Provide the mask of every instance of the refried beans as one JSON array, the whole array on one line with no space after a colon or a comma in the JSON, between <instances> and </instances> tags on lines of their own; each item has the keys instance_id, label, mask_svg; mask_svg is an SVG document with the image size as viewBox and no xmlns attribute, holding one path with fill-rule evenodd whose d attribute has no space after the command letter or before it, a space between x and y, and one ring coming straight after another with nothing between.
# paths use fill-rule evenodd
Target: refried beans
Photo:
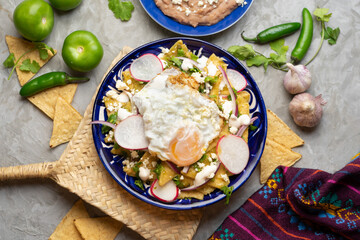
<instances>
[{"instance_id":1,"label":"refried beans","mask_svg":"<svg viewBox=\"0 0 360 240\"><path fill-rule=\"evenodd\" d=\"M224 18L228 15L235 9L239 6L246 4L245 0L154 0L158 8L166 15L174 19L182 24L190 25L194 27L201 25L211 25L215 24Z\"/></svg>"}]
</instances>

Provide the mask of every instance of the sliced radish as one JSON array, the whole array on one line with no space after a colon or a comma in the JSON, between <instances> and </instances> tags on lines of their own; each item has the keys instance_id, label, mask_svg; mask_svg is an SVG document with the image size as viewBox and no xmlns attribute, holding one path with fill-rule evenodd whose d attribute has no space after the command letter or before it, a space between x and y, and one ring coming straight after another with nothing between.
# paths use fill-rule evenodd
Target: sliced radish
<instances>
[{"instance_id":1,"label":"sliced radish","mask_svg":"<svg viewBox=\"0 0 360 240\"><path fill-rule=\"evenodd\" d=\"M116 127L114 133L115 141L122 147L126 149L134 150L138 150L145 149L148 147L149 143L145 135L144 125L143 118L139 115L133 115L128 117L119 123Z\"/></svg>"},{"instance_id":2,"label":"sliced radish","mask_svg":"<svg viewBox=\"0 0 360 240\"><path fill-rule=\"evenodd\" d=\"M150 54L145 54L141 56L132 62L130 66L130 72L131 74L134 78L135 79L139 81L148 82L158 74L162 72L163 70L163 66L161 61L156 55L152 54L148 53Z\"/></svg>"},{"instance_id":3,"label":"sliced radish","mask_svg":"<svg viewBox=\"0 0 360 240\"><path fill-rule=\"evenodd\" d=\"M233 69L227 69L226 73L231 84L234 89L238 92L239 92L246 88L247 84L247 82L244 76L239 72Z\"/></svg>"},{"instance_id":4,"label":"sliced radish","mask_svg":"<svg viewBox=\"0 0 360 240\"><path fill-rule=\"evenodd\" d=\"M201 171L197 173L195 177L194 184L186 188L180 189L183 191L189 191L194 190L202 186L212 179L218 170L220 166L220 162L215 163L217 164L205 166Z\"/></svg>"},{"instance_id":5,"label":"sliced radish","mask_svg":"<svg viewBox=\"0 0 360 240\"><path fill-rule=\"evenodd\" d=\"M227 75L224 69L219 65L218 67L222 74L228 89L231 96L232 106L232 113L236 116L238 116L238 108L236 102L236 95L232 89L232 87L230 83Z\"/></svg>"},{"instance_id":6,"label":"sliced radish","mask_svg":"<svg viewBox=\"0 0 360 240\"><path fill-rule=\"evenodd\" d=\"M223 137L218 141L217 148L217 154L219 159L228 171L233 174L238 174L242 172L246 166L248 162L249 158L249 150L248 145L243 138L235 135L228 135Z\"/></svg>"},{"instance_id":7,"label":"sliced radish","mask_svg":"<svg viewBox=\"0 0 360 240\"><path fill-rule=\"evenodd\" d=\"M162 186L160 186L157 179L152 183L152 184L150 188L151 195L158 199L159 200L165 202L172 202L176 200L179 194L179 189L173 181L169 181L169 182Z\"/></svg>"}]
</instances>

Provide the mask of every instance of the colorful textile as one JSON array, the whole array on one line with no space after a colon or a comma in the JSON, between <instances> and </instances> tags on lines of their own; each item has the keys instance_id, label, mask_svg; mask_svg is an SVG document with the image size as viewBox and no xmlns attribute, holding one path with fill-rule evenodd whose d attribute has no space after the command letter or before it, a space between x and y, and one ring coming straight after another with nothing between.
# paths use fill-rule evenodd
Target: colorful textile
<instances>
[{"instance_id":1,"label":"colorful textile","mask_svg":"<svg viewBox=\"0 0 360 240\"><path fill-rule=\"evenodd\" d=\"M353 239L360 239L360 154L358 154L343 169L333 174L318 170L287 167L278 167L272 174L263 187L254 194L237 210L225 219L223 223L209 239L214 240L263 239L288 240L297 239L310 240L314 239L318 240Z\"/></svg>"}]
</instances>

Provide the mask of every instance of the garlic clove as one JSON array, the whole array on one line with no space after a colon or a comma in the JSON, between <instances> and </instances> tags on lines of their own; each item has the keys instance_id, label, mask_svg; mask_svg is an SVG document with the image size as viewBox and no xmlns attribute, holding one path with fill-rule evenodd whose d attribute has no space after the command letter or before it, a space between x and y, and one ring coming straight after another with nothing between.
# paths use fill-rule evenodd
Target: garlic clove
<instances>
[{"instance_id":1,"label":"garlic clove","mask_svg":"<svg viewBox=\"0 0 360 240\"><path fill-rule=\"evenodd\" d=\"M315 97L308 93L302 93L294 96L292 100L289 105L289 109L290 113L293 118L294 122L299 126L308 127L313 127L317 125L320 121L323 113L322 106L326 104L326 101L323 100L321 94Z\"/></svg>"},{"instance_id":2,"label":"garlic clove","mask_svg":"<svg viewBox=\"0 0 360 240\"><path fill-rule=\"evenodd\" d=\"M285 75L283 80L283 84L285 88L289 93L294 94L305 92L310 86L312 81L310 72L305 65L298 65L294 66L294 65L290 63L286 63L286 64L289 69L289 70Z\"/></svg>"}]
</instances>

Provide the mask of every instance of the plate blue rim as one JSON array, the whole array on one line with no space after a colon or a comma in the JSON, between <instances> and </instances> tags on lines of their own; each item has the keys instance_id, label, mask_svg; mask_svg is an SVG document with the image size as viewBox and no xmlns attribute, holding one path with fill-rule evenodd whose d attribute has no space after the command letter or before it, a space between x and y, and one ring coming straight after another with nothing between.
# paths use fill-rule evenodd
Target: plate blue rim
<instances>
[{"instance_id":1,"label":"plate blue rim","mask_svg":"<svg viewBox=\"0 0 360 240\"><path fill-rule=\"evenodd\" d=\"M115 79L118 79L118 75L123 68L127 68L133 60L145 53L161 53L159 47L170 47L177 41L181 39L187 45L190 50L203 48L202 52L206 57L213 53L224 58L230 68L236 69L245 76L248 82L248 86L245 90L250 93L250 111L253 116L257 116L260 118L253 124L259 128L249 133L249 139L250 159L244 171L240 174L231 177L229 186L233 186L235 191L245 183L255 169L260 159L264 149L267 132L267 121L266 108L261 94L254 80L246 68L235 58L229 53L220 47L202 40L184 37L175 37L157 40L143 45L135 49L115 64L114 66L105 77L100 87L94 102L92 120L106 119L105 108L102 99L105 93L109 90L109 86L115 87ZM93 138L96 150L105 168L118 184L131 194L141 200L152 205L166 209L177 210L185 210L198 208L207 206L219 201L227 197L220 190L216 190L212 193L204 197L204 200L190 199L179 199L172 203L163 203L152 197L148 192L149 188L142 190L134 184L135 178L129 176L123 172L121 163L123 159L120 155L114 155L110 153L111 145L104 144L104 136L101 132L101 125L92 125Z\"/></svg>"},{"instance_id":2,"label":"plate blue rim","mask_svg":"<svg viewBox=\"0 0 360 240\"><path fill-rule=\"evenodd\" d=\"M240 6L227 16L216 24L209 26L200 26L194 27L187 25L181 24L173 19L167 16L158 8L153 0L139 0L144 9L153 20L163 27L175 33L180 34L186 36L195 37L206 36L218 33L227 29L232 26L242 18L251 6L254 0L246 0L247 4L242 6Z\"/></svg>"}]
</instances>

